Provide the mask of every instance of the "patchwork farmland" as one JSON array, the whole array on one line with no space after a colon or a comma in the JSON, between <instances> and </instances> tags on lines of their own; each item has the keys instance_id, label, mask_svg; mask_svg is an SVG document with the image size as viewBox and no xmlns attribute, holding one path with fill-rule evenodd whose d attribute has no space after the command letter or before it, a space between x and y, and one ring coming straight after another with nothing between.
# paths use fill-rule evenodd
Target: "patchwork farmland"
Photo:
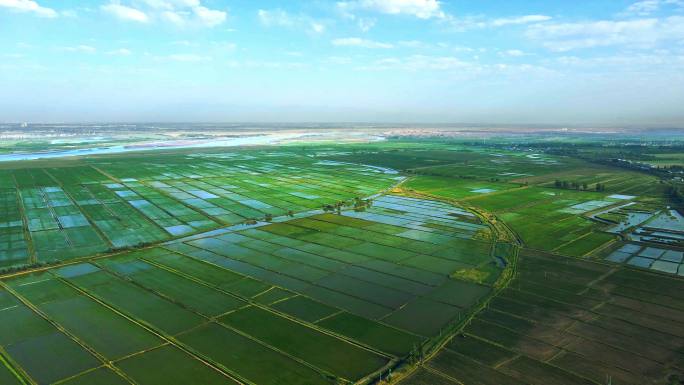
<instances>
[{"instance_id":1,"label":"patchwork farmland","mask_svg":"<svg viewBox=\"0 0 684 385\"><path fill-rule=\"evenodd\" d=\"M152 243L268 215L276 216L314 208L372 194L397 183L398 176L367 167L319 162L303 157L287 161L287 154L269 153L258 159L251 155L207 154L198 162L195 157L168 155L153 163L142 159L131 159L61 168L25 168L14 170L2 170L0 192L2 198L0 232L0 265L9 266L17 264L65 260Z\"/></svg>"},{"instance_id":2,"label":"patchwork farmland","mask_svg":"<svg viewBox=\"0 0 684 385\"><path fill-rule=\"evenodd\" d=\"M65 265L3 278L0 322L7 326L0 344L8 378L16 377L16 383L57 384L104 383L186 383L192 378L202 378L204 383L301 384L351 383L371 380L387 369L419 353L425 344L441 336L489 293L504 266L492 257L497 235L474 213L437 201L377 194L405 180L390 169L297 157L289 153L265 152L231 154L167 155L163 163L124 158L93 159L77 166L5 170L4 211L9 219L3 227L5 266L44 261ZM477 280L455 279L463 271L480 272ZM161 365L157 371L143 370L150 365Z\"/></svg>"},{"instance_id":3,"label":"patchwork farmland","mask_svg":"<svg viewBox=\"0 0 684 385\"><path fill-rule=\"evenodd\" d=\"M560 156L478 148L451 144L392 141L378 144L285 146L248 149L158 152L153 158L144 153L4 164L0 170L0 265L0 384L110 385L203 384L311 385L320 384L525 384L670 384L684 378L681 279L680 213L667 207L652 177L602 166L591 176L586 161ZM577 188L566 188L550 181L575 175ZM606 184L606 189L581 188L581 183Z\"/></svg>"}]
</instances>

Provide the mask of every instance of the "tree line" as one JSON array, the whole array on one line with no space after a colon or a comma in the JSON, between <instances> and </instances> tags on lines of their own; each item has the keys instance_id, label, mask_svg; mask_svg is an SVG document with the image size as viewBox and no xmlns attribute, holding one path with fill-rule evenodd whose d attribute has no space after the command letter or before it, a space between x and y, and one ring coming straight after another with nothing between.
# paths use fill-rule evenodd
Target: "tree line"
<instances>
[{"instance_id":1,"label":"tree line","mask_svg":"<svg viewBox=\"0 0 684 385\"><path fill-rule=\"evenodd\" d=\"M673 202L674 203L678 205L680 209L684 207L684 186L671 184L668 188L667 191L668 194L671 198Z\"/></svg>"},{"instance_id":2,"label":"tree line","mask_svg":"<svg viewBox=\"0 0 684 385\"><path fill-rule=\"evenodd\" d=\"M581 183L574 181L559 180L555 180L554 186L557 188L566 189L582 190L587 191L590 189L589 184L585 182ZM605 184L601 183L596 183L594 186L594 190L598 192L602 192L606 190Z\"/></svg>"}]
</instances>

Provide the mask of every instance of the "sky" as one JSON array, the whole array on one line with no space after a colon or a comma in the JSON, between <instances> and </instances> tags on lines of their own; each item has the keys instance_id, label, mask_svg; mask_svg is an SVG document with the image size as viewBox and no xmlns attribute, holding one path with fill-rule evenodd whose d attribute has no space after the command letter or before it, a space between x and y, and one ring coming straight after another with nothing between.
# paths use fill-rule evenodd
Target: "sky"
<instances>
[{"instance_id":1,"label":"sky","mask_svg":"<svg viewBox=\"0 0 684 385\"><path fill-rule=\"evenodd\" d=\"M0 0L0 121L9 122L150 122L362 122L632 126L684 127L684 0L487 0L345 0L339 1L189 0Z\"/></svg>"}]
</instances>

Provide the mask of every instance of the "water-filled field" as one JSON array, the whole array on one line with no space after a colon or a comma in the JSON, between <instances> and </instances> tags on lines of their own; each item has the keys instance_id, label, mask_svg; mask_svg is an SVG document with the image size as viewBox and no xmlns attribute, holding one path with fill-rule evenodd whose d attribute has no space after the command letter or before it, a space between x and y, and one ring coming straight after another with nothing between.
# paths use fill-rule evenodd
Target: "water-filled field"
<instances>
[{"instance_id":1,"label":"water-filled field","mask_svg":"<svg viewBox=\"0 0 684 385\"><path fill-rule=\"evenodd\" d=\"M681 213L669 207L663 184L651 175L591 163L567 156L441 143L389 142L353 145L296 145L280 147L159 151L3 164L0 174L0 325L0 384L106 385L207 384L368 384L378 380L407 384L602 384L607 375L613 384L668 384L682 376L682 275Z\"/></svg>"},{"instance_id":2,"label":"water-filled field","mask_svg":"<svg viewBox=\"0 0 684 385\"><path fill-rule=\"evenodd\" d=\"M14 209L16 225L2 228L8 236L11 228L25 226L23 243L7 241L7 250L26 250L21 258L83 260L37 272L2 279L0 317L4 326L0 342L9 377L42 384L83 384L88 383L185 384L198 379L207 384L242 383L267 384L332 384L360 381L418 353L425 343L439 337L467 315L470 309L489 294L502 269L493 256L495 236L487 223L468 210L437 201L381 193L405 178L389 169L325 161L267 151L257 155L175 155L156 162L111 159L68 168L33 168L8 171L15 183L4 191L16 200L5 205L8 214ZM464 271L477 272L476 279L462 279ZM141 248L110 255L106 253L136 246ZM5 254L6 264L24 260Z\"/></svg>"},{"instance_id":3,"label":"water-filled field","mask_svg":"<svg viewBox=\"0 0 684 385\"><path fill-rule=\"evenodd\" d=\"M91 161L68 167L42 167L2 170L0 240L0 266L76 258L160 241L269 215L276 216L310 209L376 193L398 182L401 177L375 168L358 165L323 163L311 158L290 153L266 152L255 155L223 153L214 156L210 153L201 155L170 155L147 158L114 157L101 162Z\"/></svg>"}]
</instances>

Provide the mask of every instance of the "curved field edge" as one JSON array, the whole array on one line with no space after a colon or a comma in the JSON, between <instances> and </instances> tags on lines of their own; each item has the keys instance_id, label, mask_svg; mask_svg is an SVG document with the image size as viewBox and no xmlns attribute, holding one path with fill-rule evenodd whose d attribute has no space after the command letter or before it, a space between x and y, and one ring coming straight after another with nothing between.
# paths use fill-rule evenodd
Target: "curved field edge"
<instances>
[{"instance_id":1,"label":"curved field edge","mask_svg":"<svg viewBox=\"0 0 684 385\"><path fill-rule=\"evenodd\" d=\"M491 384L507 383L525 385L544 383L562 385L589 384L671 384L684 379L684 363L678 353L684 343L681 323L684 319L684 301L674 288L684 289L684 279L667 274L594 260L579 260L573 257L526 248L518 235L494 215L479 208L467 207L501 228L517 245L510 276L502 276L499 289L488 297L485 303L474 311L424 357L378 380L377 384L424 385L442 384L447 385L467 384L473 382ZM551 322L547 317L535 315L531 306L512 314L504 305L512 293L520 293L514 301L552 308L562 306L558 317L565 317L576 306L583 306L599 318L596 322L581 319L574 321L577 331L569 335L576 340L569 346L557 345L557 339L547 336L548 331L535 332L532 326L521 326L524 322L534 325ZM570 267L600 269L593 276L570 284L562 280L563 269ZM531 265L529 260L555 263L555 269ZM434 199L432 195L412 190L408 194ZM526 253L520 273L518 251ZM616 331L611 329L611 322L627 324ZM595 310L590 306L614 306L603 312ZM618 362L631 362L636 369L630 369ZM667 281L673 288L667 288L658 281ZM603 291L606 295L595 298L597 290ZM465 205L465 201L453 200L454 204ZM661 312L667 314L665 319L659 318ZM547 286L537 286L540 280ZM606 305L617 300L617 305ZM656 358L642 355L655 354ZM557 286L550 283L558 279Z\"/></svg>"},{"instance_id":2,"label":"curved field edge","mask_svg":"<svg viewBox=\"0 0 684 385\"><path fill-rule=\"evenodd\" d=\"M684 318L684 299L681 295L684 279L669 274L596 260L585 260L525 247L519 237L504 223L499 222L516 241L523 258L516 256L510 276L502 278L502 286L435 348L430 354L376 383L383 384L420 385L435 384L451 385L476 383L494 384L505 383L527 385L542 383L562 385L587 384L673 384L684 379L684 362L679 352L684 344L682 322ZM574 328L566 335L553 317L578 317L565 326ZM586 317L573 315L577 308L587 313ZM568 337L573 341L566 345L558 341ZM426 197L431 195L410 191L414 195Z\"/></svg>"},{"instance_id":3,"label":"curved field edge","mask_svg":"<svg viewBox=\"0 0 684 385\"><path fill-rule=\"evenodd\" d=\"M508 287L515 277L518 260L518 255L522 242L517 234L493 214L481 208L467 205L462 201L447 198L413 190L405 190L401 186L411 181L410 177L391 191L396 194L430 200L440 201L462 207L475 214L494 231L494 235L491 250L491 257L505 259L506 266L501 272L497 280L492 286L493 290L468 311L463 318L451 322L447 327L445 332L426 341L417 352L397 362L394 366L363 383L376 385L389 384L398 384L412 375L444 348L446 344L462 331L478 314L488 308L490 302L500 293ZM497 245L502 243L507 246L507 254L497 254Z\"/></svg>"}]
</instances>

